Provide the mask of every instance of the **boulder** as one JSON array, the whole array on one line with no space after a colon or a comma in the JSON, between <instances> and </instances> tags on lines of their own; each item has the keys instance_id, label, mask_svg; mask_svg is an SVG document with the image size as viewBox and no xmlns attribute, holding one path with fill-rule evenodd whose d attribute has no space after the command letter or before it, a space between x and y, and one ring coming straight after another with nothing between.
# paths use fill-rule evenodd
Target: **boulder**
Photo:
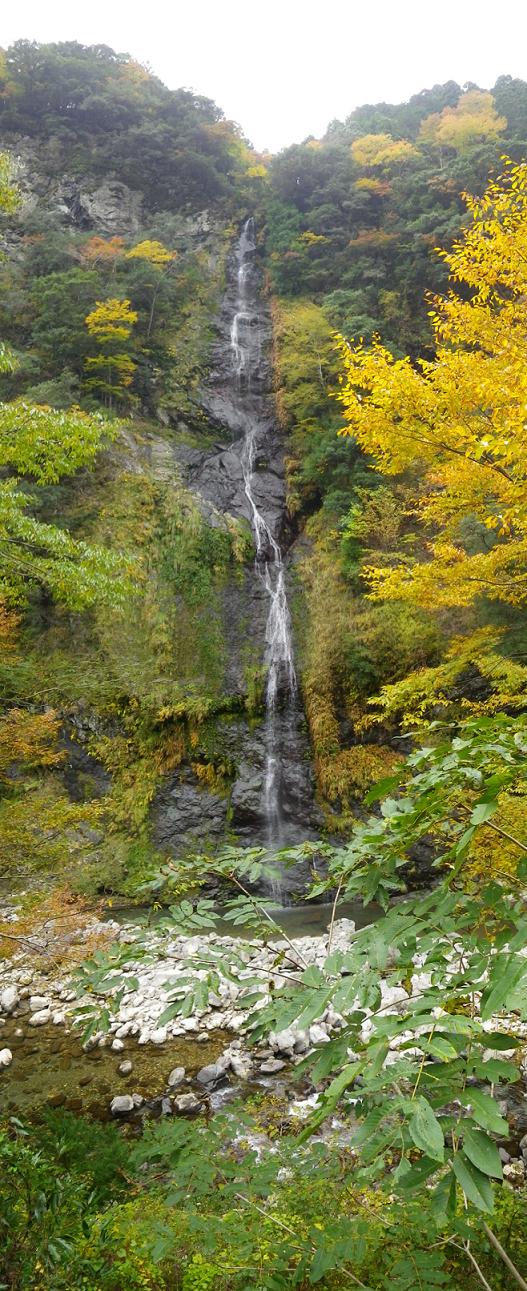
<instances>
[{"instance_id":1,"label":"boulder","mask_svg":"<svg viewBox=\"0 0 527 1291\"><path fill-rule=\"evenodd\" d=\"M130 1095L118 1095L113 1098L110 1107L111 1115L118 1116L128 1114L134 1110L134 1097Z\"/></svg>"},{"instance_id":2,"label":"boulder","mask_svg":"<svg viewBox=\"0 0 527 1291\"><path fill-rule=\"evenodd\" d=\"M183 1066L173 1068L168 1077L167 1082L168 1087L173 1089L179 1086L185 1080L186 1070Z\"/></svg>"},{"instance_id":3,"label":"boulder","mask_svg":"<svg viewBox=\"0 0 527 1291\"><path fill-rule=\"evenodd\" d=\"M201 1106L200 1099L192 1092L188 1092L177 1097L174 1101L174 1106L177 1111L181 1113L192 1112L198 1111Z\"/></svg>"}]
</instances>

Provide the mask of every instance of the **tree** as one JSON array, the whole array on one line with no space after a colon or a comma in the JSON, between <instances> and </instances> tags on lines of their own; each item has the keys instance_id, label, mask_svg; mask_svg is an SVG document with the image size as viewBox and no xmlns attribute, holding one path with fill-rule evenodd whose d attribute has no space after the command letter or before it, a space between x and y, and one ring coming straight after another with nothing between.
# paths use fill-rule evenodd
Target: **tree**
<instances>
[{"instance_id":1,"label":"tree","mask_svg":"<svg viewBox=\"0 0 527 1291\"><path fill-rule=\"evenodd\" d=\"M129 299L109 298L105 302L98 301L94 309L86 316L85 323L89 334L95 338L101 348L101 353L95 356L88 356L85 361L85 367L89 375L85 383L87 388L95 390L106 398L110 408L115 399L122 400L132 380L137 365L128 354L121 349L123 342L128 341L138 316Z\"/></svg>"},{"instance_id":2,"label":"tree","mask_svg":"<svg viewBox=\"0 0 527 1291\"><path fill-rule=\"evenodd\" d=\"M126 591L124 562L109 551L74 540L64 529L37 521L28 514L31 497L19 483L18 476L30 477L39 485L54 483L93 461L104 440L116 432L99 415L91 416L76 409L66 413L20 401L0 404L0 466L15 474L0 483L0 549L2 560L0 579L0 607L4 610L6 604L23 603L30 588L40 585L76 610L101 601L119 605ZM10 167L8 159L0 154L0 208L11 212L19 202L16 191L9 186ZM0 344L0 371L10 372L17 366L9 350Z\"/></svg>"},{"instance_id":3,"label":"tree","mask_svg":"<svg viewBox=\"0 0 527 1291\"><path fill-rule=\"evenodd\" d=\"M411 159L418 156L418 151L410 142L404 139L394 139L388 134L369 134L355 140L351 147L352 159L360 166L385 168L386 169L396 168Z\"/></svg>"},{"instance_id":4,"label":"tree","mask_svg":"<svg viewBox=\"0 0 527 1291\"><path fill-rule=\"evenodd\" d=\"M456 107L446 106L441 113L431 115L422 122L419 133L419 140L440 147L445 146L463 153L472 147L475 143L497 137L507 128L507 119L496 112L493 96L487 92L473 88L461 97Z\"/></svg>"},{"instance_id":5,"label":"tree","mask_svg":"<svg viewBox=\"0 0 527 1291\"><path fill-rule=\"evenodd\" d=\"M139 243L127 253L126 259L144 261L152 268L153 280L151 284L151 297L149 315L146 336L149 340L153 328L157 298L162 287L165 275L172 266L177 257L177 251L167 249L160 241L147 239Z\"/></svg>"},{"instance_id":6,"label":"tree","mask_svg":"<svg viewBox=\"0 0 527 1291\"><path fill-rule=\"evenodd\" d=\"M503 177L489 185L483 199L466 198L471 222L450 253L442 253L453 280L462 284L463 296L453 290L433 300L430 316L437 344L435 360L412 364L409 358L396 361L378 340L369 348L339 342L345 372L340 397L346 424L342 433L352 435L385 474L396 475L416 466L425 476L415 510L430 535L424 558L368 570L372 595L412 601L426 607L470 604L481 594L516 605L527 600L527 433L525 423L527 326L524 301L527 290L527 165L508 164ZM484 550L469 555L459 528L469 514L480 522L489 539Z\"/></svg>"}]
</instances>

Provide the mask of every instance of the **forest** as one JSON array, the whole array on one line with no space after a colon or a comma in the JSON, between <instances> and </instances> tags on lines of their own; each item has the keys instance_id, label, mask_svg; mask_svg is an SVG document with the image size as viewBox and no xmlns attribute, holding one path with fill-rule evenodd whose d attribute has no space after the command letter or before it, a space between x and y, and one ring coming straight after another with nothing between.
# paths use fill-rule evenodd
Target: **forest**
<instances>
[{"instance_id":1,"label":"forest","mask_svg":"<svg viewBox=\"0 0 527 1291\"><path fill-rule=\"evenodd\" d=\"M209 98L165 87L143 64L106 46L20 41L0 53L0 1227L0 1286L14 1291L267 1291L354 1286L370 1291L508 1291L527 1286L527 321L527 82L503 74L491 89L447 81L398 104L369 104L276 155L260 153Z\"/></svg>"}]
</instances>

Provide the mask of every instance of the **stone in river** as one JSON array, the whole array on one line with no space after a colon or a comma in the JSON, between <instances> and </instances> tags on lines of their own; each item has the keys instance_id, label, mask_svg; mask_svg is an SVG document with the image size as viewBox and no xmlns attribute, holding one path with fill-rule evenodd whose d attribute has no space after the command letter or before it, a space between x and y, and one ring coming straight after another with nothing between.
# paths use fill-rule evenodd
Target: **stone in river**
<instances>
[{"instance_id":1,"label":"stone in river","mask_svg":"<svg viewBox=\"0 0 527 1291\"><path fill-rule=\"evenodd\" d=\"M134 1098L130 1095L121 1095L113 1097L110 1108L112 1115L117 1116L127 1114L134 1110Z\"/></svg>"},{"instance_id":2,"label":"stone in river","mask_svg":"<svg viewBox=\"0 0 527 1291\"><path fill-rule=\"evenodd\" d=\"M201 1104L199 1099L192 1091L177 1097L174 1102L174 1106L178 1112L191 1112L199 1110Z\"/></svg>"},{"instance_id":3,"label":"stone in river","mask_svg":"<svg viewBox=\"0 0 527 1291\"><path fill-rule=\"evenodd\" d=\"M186 1073L186 1068L179 1066L181 1067L175 1067L170 1073L167 1080L167 1084L170 1088L174 1088L180 1085L184 1081Z\"/></svg>"}]
</instances>

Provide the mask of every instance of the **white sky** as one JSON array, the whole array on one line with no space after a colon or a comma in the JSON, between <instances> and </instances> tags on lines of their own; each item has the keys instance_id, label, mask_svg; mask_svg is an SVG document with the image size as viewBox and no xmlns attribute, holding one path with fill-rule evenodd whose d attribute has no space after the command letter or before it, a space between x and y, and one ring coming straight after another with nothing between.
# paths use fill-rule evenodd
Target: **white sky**
<instances>
[{"instance_id":1,"label":"white sky","mask_svg":"<svg viewBox=\"0 0 527 1291\"><path fill-rule=\"evenodd\" d=\"M86 44L105 43L146 63L171 88L185 86L214 99L229 117L238 122L257 148L276 150L311 134L320 136L332 118L344 118L354 107L366 102L401 102L414 93L449 79L490 87L502 72L527 79L527 0L439 0L298 0L174 0L46 0L3 0L9 11L0 17L0 47L22 38L41 41L76 40Z\"/></svg>"}]
</instances>

